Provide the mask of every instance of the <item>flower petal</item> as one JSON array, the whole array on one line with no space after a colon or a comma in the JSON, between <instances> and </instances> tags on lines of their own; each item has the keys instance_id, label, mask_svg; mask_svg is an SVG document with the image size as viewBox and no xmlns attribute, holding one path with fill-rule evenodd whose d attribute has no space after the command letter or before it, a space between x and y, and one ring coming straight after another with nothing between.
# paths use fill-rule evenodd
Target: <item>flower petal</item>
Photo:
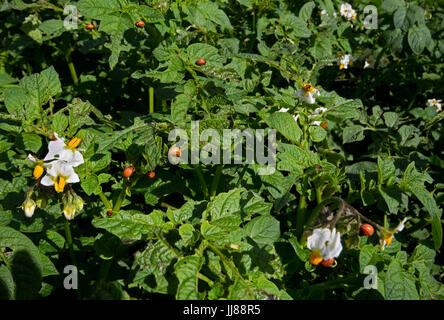
<instances>
[{"instance_id":1,"label":"flower petal","mask_svg":"<svg viewBox=\"0 0 444 320\"><path fill-rule=\"evenodd\" d=\"M50 186L54 185L54 181L51 179L50 175L46 174L42 179L40 183L45 186Z\"/></svg>"}]
</instances>

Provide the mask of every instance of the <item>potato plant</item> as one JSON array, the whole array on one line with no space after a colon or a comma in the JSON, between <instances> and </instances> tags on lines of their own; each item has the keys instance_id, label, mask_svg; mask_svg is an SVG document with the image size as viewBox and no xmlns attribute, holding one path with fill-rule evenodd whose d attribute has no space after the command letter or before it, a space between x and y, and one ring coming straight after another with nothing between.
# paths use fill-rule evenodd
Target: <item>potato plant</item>
<instances>
[{"instance_id":1,"label":"potato plant","mask_svg":"<svg viewBox=\"0 0 444 320\"><path fill-rule=\"evenodd\" d=\"M0 13L0 297L4 299L196 299L200 300L409 299L443 299L442 222L444 195L443 55L444 8L440 0L360 0L356 1L198 0L1 0Z\"/></svg>"}]
</instances>

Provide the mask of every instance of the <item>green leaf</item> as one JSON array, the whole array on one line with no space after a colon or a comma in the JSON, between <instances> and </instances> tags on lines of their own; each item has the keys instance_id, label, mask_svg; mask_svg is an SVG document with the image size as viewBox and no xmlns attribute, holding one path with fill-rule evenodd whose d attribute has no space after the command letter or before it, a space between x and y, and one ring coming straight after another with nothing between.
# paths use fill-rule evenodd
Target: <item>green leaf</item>
<instances>
[{"instance_id":1,"label":"green leaf","mask_svg":"<svg viewBox=\"0 0 444 320\"><path fill-rule=\"evenodd\" d=\"M316 5L314 1L310 1L312 2L305 3L301 8L299 11L299 18L300 18L304 21L306 21L311 17L313 9L314 9Z\"/></svg>"},{"instance_id":2,"label":"green leaf","mask_svg":"<svg viewBox=\"0 0 444 320\"><path fill-rule=\"evenodd\" d=\"M125 45L121 44L122 36L120 35L116 35L118 36L111 36L111 43L109 43L105 44L105 47L111 50L111 54L108 61L109 61L109 65L111 70L115 67L118 62L119 58L121 52L124 51L128 52L130 50L130 46Z\"/></svg>"},{"instance_id":3,"label":"green leaf","mask_svg":"<svg viewBox=\"0 0 444 320\"><path fill-rule=\"evenodd\" d=\"M59 112L55 114L52 123L52 128L54 132L59 133L64 132L68 126L68 117L62 113Z\"/></svg>"},{"instance_id":4,"label":"green leaf","mask_svg":"<svg viewBox=\"0 0 444 320\"><path fill-rule=\"evenodd\" d=\"M424 187L424 182L432 182L432 181L429 175L418 172L415 167L415 163L411 162L406 169L403 176L401 184L401 190L408 191L415 195L418 200L422 203L424 207L429 213L432 219L432 231L434 244L436 251L440 248L442 244L442 227L440 222L441 210L437 205L435 200L431 193Z\"/></svg>"},{"instance_id":5,"label":"green leaf","mask_svg":"<svg viewBox=\"0 0 444 320\"><path fill-rule=\"evenodd\" d=\"M299 127L297 123L294 119L289 113L285 112L276 112L264 120L268 123L267 124L274 128L278 131L285 137L289 140L293 142L299 142L302 135L302 131Z\"/></svg>"},{"instance_id":6,"label":"green leaf","mask_svg":"<svg viewBox=\"0 0 444 320\"><path fill-rule=\"evenodd\" d=\"M13 276L10 271L6 266L7 265L0 265L0 300L14 300L16 288Z\"/></svg>"},{"instance_id":7,"label":"green leaf","mask_svg":"<svg viewBox=\"0 0 444 320\"><path fill-rule=\"evenodd\" d=\"M296 254L301 261L304 262L308 261L311 251L309 250L304 250L304 248L299 243L299 242L296 237L292 237L294 238L290 238L289 241L296 253Z\"/></svg>"},{"instance_id":8,"label":"green leaf","mask_svg":"<svg viewBox=\"0 0 444 320\"><path fill-rule=\"evenodd\" d=\"M0 87L3 86L15 83L17 82L17 80L9 75L0 71Z\"/></svg>"},{"instance_id":9,"label":"green leaf","mask_svg":"<svg viewBox=\"0 0 444 320\"><path fill-rule=\"evenodd\" d=\"M193 239L195 230L194 227L190 224L187 223L182 225L179 228L179 234L181 237L185 242L186 243L188 243Z\"/></svg>"},{"instance_id":10,"label":"green leaf","mask_svg":"<svg viewBox=\"0 0 444 320\"><path fill-rule=\"evenodd\" d=\"M9 87L5 89L5 96L4 100L6 108L10 114L24 119L26 115L25 106L29 98L26 92L26 90L20 87Z\"/></svg>"},{"instance_id":11,"label":"green leaf","mask_svg":"<svg viewBox=\"0 0 444 320\"><path fill-rule=\"evenodd\" d=\"M212 2L206 1L200 1L198 4L197 8L203 16L209 20L221 26L225 29L232 30L233 28L228 17L223 10L219 9L217 4Z\"/></svg>"},{"instance_id":12,"label":"green leaf","mask_svg":"<svg viewBox=\"0 0 444 320\"><path fill-rule=\"evenodd\" d=\"M386 299L391 300L419 300L419 295L417 289L416 290L415 278L413 275L403 270L401 263L397 260L393 260L390 264L387 271L384 282L385 293Z\"/></svg>"},{"instance_id":13,"label":"green leaf","mask_svg":"<svg viewBox=\"0 0 444 320\"><path fill-rule=\"evenodd\" d=\"M395 173L396 169L392 159L388 158L384 158L378 157L377 161L378 169L378 184L382 184L386 181L395 176Z\"/></svg>"},{"instance_id":14,"label":"green leaf","mask_svg":"<svg viewBox=\"0 0 444 320\"><path fill-rule=\"evenodd\" d=\"M177 261L174 267L176 276L179 280L179 283L176 295L176 299L181 300L195 300L199 299L198 290L198 273L202 265L203 261L203 257L193 256L186 256L188 257L181 258Z\"/></svg>"},{"instance_id":15,"label":"green leaf","mask_svg":"<svg viewBox=\"0 0 444 320\"><path fill-rule=\"evenodd\" d=\"M327 135L327 131L323 128L319 126L315 125L313 125L309 127L309 131L310 137L313 142L319 142L323 141L326 137Z\"/></svg>"},{"instance_id":16,"label":"green leaf","mask_svg":"<svg viewBox=\"0 0 444 320\"><path fill-rule=\"evenodd\" d=\"M190 96L183 94L179 94L176 98L171 105L171 115L172 119L175 124L179 124L183 121L185 120L188 109L188 108L192 107L192 103L191 98Z\"/></svg>"},{"instance_id":17,"label":"green leaf","mask_svg":"<svg viewBox=\"0 0 444 320\"><path fill-rule=\"evenodd\" d=\"M94 174L88 174L85 179L81 179L81 185L83 189L87 195L98 194L101 190L98 177Z\"/></svg>"},{"instance_id":18,"label":"green leaf","mask_svg":"<svg viewBox=\"0 0 444 320\"><path fill-rule=\"evenodd\" d=\"M39 29L45 33L47 35L42 39L47 40L60 35L65 31L64 26L64 20L50 19L46 20L39 25Z\"/></svg>"},{"instance_id":19,"label":"green leaf","mask_svg":"<svg viewBox=\"0 0 444 320\"><path fill-rule=\"evenodd\" d=\"M159 214L162 215L164 214L155 210L151 214L147 215L135 213L131 215L131 211L126 211L120 210L119 212L110 218L97 218L92 221L93 227L104 229L122 239L127 239L140 240L144 234L152 236L154 228L159 225Z\"/></svg>"},{"instance_id":20,"label":"green leaf","mask_svg":"<svg viewBox=\"0 0 444 320\"><path fill-rule=\"evenodd\" d=\"M405 31L410 27L410 24L408 20L407 13L407 8L405 7L399 7L395 12L393 16L393 19L395 27L401 29Z\"/></svg>"},{"instance_id":21,"label":"green leaf","mask_svg":"<svg viewBox=\"0 0 444 320\"><path fill-rule=\"evenodd\" d=\"M309 51L312 56L316 59L320 59L324 58L329 57L332 55L332 41L328 38L325 36L320 35L316 38L314 46L309 48Z\"/></svg>"},{"instance_id":22,"label":"green leaf","mask_svg":"<svg viewBox=\"0 0 444 320\"><path fill-rule=\"evenodd\" d=\"M264 216L256 217L245 226L245 230L252 239L259 244L271 244L279 239L280 235L280 222L273 217L269 215Z\"/></svg>"},{"instance_id":23,"label":"green leaf","mask_svg":"<svg viewBox=\"0 0 444 320\"><path fill-rule=\"evenodd\" d=\"M222 57L218 54L218 49L210 45L201 43L195 43L187 47L187 52L190 58L190 62L194 64L197 60L201 58L205 59L207 63L206 65L210 65L212 64L217 66L221 66L226 59Z\"/></svg>"},{"instance_id":24,"label":"green leaf","mask_svg":"<svg viewBox=\"0 0 444 320\"><path fill-rule=\"evenodd\" d=\"M386 125L391 128L395 126L398 121L399 117L397 113L393 112L387 112L383 114L384 120Z\"/></svg>"},{"instance_id":25,"label":"green leaf","mask_svg":"<svg viewBox=\"0 0 444 320\"><path fill-rule=\"evenodd\" d=\"M83 15L93 19L97 19L100 20L104 18L104 16L115 11L121 7L119 0L80 0L78 3L80 13Z\"/></svg>"},{"instance_id":26,"label":"green leaf","mask_svg":"<svg viewBox=\"0 0 444 320\"><path fill-rule=\"evenodd\" d=\"M365 138L363 133L364 127L359 125L353 125L348 127L347 127L343 130L342 135L343 133L343 143L349 143L354 142L361 141Z\"/></svg>"},{"instance_id":27,"label":"green leaf","mask_svg":"<svg viewBox=\"0 0 444 320\"><path fill-rule=\"evenodd\" d=\"M40 117L40 113L41 107L47 103L50 97L48 80L46 77L39 74L32 74L32 75L25 77L20 80L20 85L27 91L29 99L26 105L26 113L27 118L33 120Z\"/></svg>"},{"instance_id":28,"label":"green leaf","mask_svg":"<svg viewBox=\"0 0 444 320\"><path fill-rule=\"evenodd\" d=\"M408 34L408 42L413 52L418 55L422 53L426 45L426 41L427 37L426 31L424 31L424 28L420 28L414 25L409 29Z\"/></svg>"},{"instance_id":29,"label":"green leaf","mask_svg":"<svg viewBox=\"0 0 444 320\"><path fill-rule=\"evenodd\" d=\"M54 68L55 67L51 66L40 73L40 75L46 79L48 94L51 96L56 96L57 94L62 92L61 84L59 78L58 74Z\"/></svg>"},{"instance_id":30,"label":"green leaf","mask_svg":"<svg viewBox=\"0 0 444 320\"><path fill-rule=\"evenodd\" d=\"M228 298L231 300L249 300L255 298L251 296L250 289L246 283L238 278L237 277L234 283L229 289L229 294Z\"/></svg>"},{"instance_id":31,"label":"green leaf","mask_svg":"<svg viewBox=\"0 0 444 320\"><path fill-rule=\"evenodd\" d=\"M394 185L389 187L380 186L378 190L386 203L390 212L396 214L400 208L401 198L402 191L400 190L398 186Z\"/></svg>"},{"instance_id":32,"label":"green leaf","mask_svg":"<svg viewBox=\"0 0 444 320\"><path fill-rule=\"evenodd\" d=\"M394 12L394 11L400 7L404 6L405 4L404 0L384 0L381 6L381 8L385 10L390 13Z\"/></svg>"},{"instance_id":33,"label":"green leaf","mask_svg":"<svg viewBox=\"0 0 444 320\"><path fill-rule=\"evenodd\" d=\"M140 5L139 8L139 13L142 17L143 20L148 23L156 23L161 22L165 19L164 18L162 14L158 9L152 8L149 7L144 5Z\"/></svg>"},{"instance_id":34,"label":"green leaf","mask_svg":"<svg viewBox=\"0 0 444 320\"><path fill-rule=\"evenodd\" d=\"M224 218L231 218L225 221L226 222L232 219L233 223L242 222L241 218L246 217L254 213L265 214L269 213L271 209L271 204L266 202L261 198L255 195L251 192L247 192L245 189L239 188L241 189L233 189L228 192L218 194L209 204L206 211L210 216L212 223L217 223L217 220Z\"/></svg>"},{"instance_id":35,"label":"green leaf","mask_svg":"<svg viewBox=\"0 0 444 320\"><path fill-rule=\"evenodd\" d=\"M10 249L14 252L8 259L10 268L10 272L15 284L15 293L14 295L15 299L21 300L34 299L39 291L41 284L41 280L43 272L41 257L38 249L31 240L21 233L9 227L0 226L0 250L4 251L5 247ZM9 286L10 291L14 289Z\"/></svg>"},{"instance_id":36,"label":"green leaf","mask_svg":"<svg viewBox=\"0 0 444 320\"><path fill-rule=\"evenodd\" d=\"M42 140L40 136L35 134L23 134L22 136L24 147L25 145L25 150L27 150L37 153L38 151L42 146Z\"/></svg>"}]
</instances>

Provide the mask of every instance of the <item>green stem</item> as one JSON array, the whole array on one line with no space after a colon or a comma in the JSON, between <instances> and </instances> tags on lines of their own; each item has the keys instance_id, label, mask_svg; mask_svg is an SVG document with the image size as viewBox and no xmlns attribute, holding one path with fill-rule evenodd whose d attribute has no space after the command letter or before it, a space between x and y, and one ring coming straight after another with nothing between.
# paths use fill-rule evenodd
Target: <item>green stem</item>
<instances>
[{"instance_id":1,"label":"green stem","mask_svg":"<svg viewBox=\"0 0 444 320\"><path fill-rule=\"evenodd\" d=\"M71 77L75 86L77 86L79 82L75 67L73 63L70 51L68 48L65 54L65 58L68 65L68 67L70 71Z\"/></svg>"},{"instance_id":2,"label":"green stem","mask_svg":"<svg viewBox=\"0 0 444 320\"><path fill-rule=\"evenodd\" d=\"M239 272L235 265L215 246L210 243L208 243L208 245L211 249L214 252L218 255L225 264L229 266L233 273L237 275L239 279L245 286L248 289L251 299L255 299L254 295L249 285L248 284Z\"/></svg>"},{"instance_id":3,"label":"green stem","mask_svg":"<svg viewBox=\"0 0 444 320\"><path fill-rule=\"evenodd\" d=\"M160 206L165 208L169 208L173 210L177 210L177 208L167 203L163 202L161 202Z\"/></svg>"},{"instance_id":4,"label":"green stem","mask_svg":"<svg viewBox=\"0 0 444 320\"><path fill-rule=\"evenodd\" d=\"M154 89L153 87L149 87L149 114L154 113Z\"/></svg>"},{"instance_id":5,"label":"green stem","mask_svg":"<svg viewBox=\"0 0 444 320\"><path fill-rule=\"evenodd\" d=\"M323 187L322 189L319 185L315 190L316 190L316 194L317 204L320 204L322 201L322 195Z\"/></svg>"},{"instance_id":6,"label":"green stem","mask_svg":"<svg viewBox=\"0 0 444 320\"><path fill-rule=\"evenodd\" d=\"M70 226L70 224L68 220L65 220L64 227L65 227L66 243L68 247L71 258L73 264L77 267L77 264L76 259L74 253L72 238Z\"/></svg>"},{"instance_id":7,"label":"green stem","mask_svg":"<svg viewBox=\"0 0 444 320\"><path fill-rule=\"evenodd\" d=\"M117 213L119 211L124 200L128 189L129 189L129 185L125 183L125 187L123 187L117 199L113 209L113 214Z\"/></svg>"},{"instance_id":8,"label":"green stem","mask_svg":"<svg viewBox=\"0 0 444 320\"><path fill-rule=\"evenodd\" d=\"M213 287L214 283L214 282L204 275L199 272L198 273L198 278L206 282L207 282L207 284L211 287Z\"/></svg>"},{"instance_id":9,"label":"green stem","mask_svg":"<svg viewBox=\"0 0 444 320\"><path fill-rule=\"evenodd\" d=\"M71 260L72 264L78 269L79 268L74 252L72 237L71 233L70 224L68 220L65 220L64 227L65 227L66 243L68 247ZM76 289L76 295L79 300L81 297L80 290L80 286L77 291Z\"/></svg>"},{"instance_id":10,"label":"green stem","mask_svg":"<svg viewBox=\"0 0 444 320\"><path fill-rule=\"evenodd\" d=\"M203 192L205 199L209 199L208 188L205 180L201 169L200 166L195 166L194 170L202 186Z\"/></svg>"},{"instance_id":11,"label":"green stem","mask_svg":"<svg viewBox=\"0 0 444 320\"><path fill-rule=\"evenodd\" d=\"M104 194L102 190L99 194L99 197L105 206L105 207L107 210L111 210L112 209L112 205L111 204L107 198Z\"/></svg>"},{"instance_id":12,"label":"green stem","mask_svg":"<svg viewBox=\"0 0 444 320\"><path fill-rule=\"evenodd\" d=\"M304 221L306 208L307 204L306 197L305 195L301 195L299 200L299 204L296 215L296 234L298 239L300 239L302 235L303 231Z\"/></svg>"},{"instance_id":13,"label":"green stem","mask_svg":"<svg viewBox=\"0 0 444 320\"><path fill-rule=\"evenodd\" d=\"M217 188L219 184L221 173L222 173L223 165L218 165L217 169L216 170L215 176L214 176L210 190L210 197L214 197L215 196L217 192Z\"/></svg>"},{"instance_id":14,"label":"green stem","mask_svg":"<svg viewBox=\"0 0 444 320\"><path fill-rule=\"evenodd\" d=\"M11 267L4 253L2 253L4 252L0 250L0 256L6 265L6 266L11 272Z\"/></svg>"}]
</instances>

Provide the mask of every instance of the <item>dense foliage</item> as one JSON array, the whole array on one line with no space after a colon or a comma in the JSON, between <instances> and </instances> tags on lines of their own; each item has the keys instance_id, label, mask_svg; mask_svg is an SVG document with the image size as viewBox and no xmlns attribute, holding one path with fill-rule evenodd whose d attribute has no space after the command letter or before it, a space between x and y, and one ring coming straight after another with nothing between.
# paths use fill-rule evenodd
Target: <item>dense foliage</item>
<instances>
[{"instance_id":1,"label":"dense foliage","mask_svg":"<svg viewBox=\"0 0 444 320\"><path fill-rule=\"evenodd\" d=\"M354 1L349 5L338 0L302 1L252 0L78 0L3 0L0 10L0 297L4 299L38 299L64 296L82 299L412 299L444 299L443 266L437 255L442 245L442 206L444 202L444 117L440 99L444 99L444 9L438 0L413 1L401 0ZM221 145L224 129L252 130L276 129L277 142L266 146L269 154L276 148L276 171L266 164L248 163L245 151L241 163L194 162L174 164L170 159L188 155L189 146L176 146L167 138L173 129L182 129L192 138L194 120L199 122L198 133L210 128L221 135L210 142ZM78 267L78 290L66 290L67 265ZM377 270L368 288L369 270ZM210 148L210 155L223 158ZM202 138L200 147L209 146Z\"/></svg>"}]
</instances>

